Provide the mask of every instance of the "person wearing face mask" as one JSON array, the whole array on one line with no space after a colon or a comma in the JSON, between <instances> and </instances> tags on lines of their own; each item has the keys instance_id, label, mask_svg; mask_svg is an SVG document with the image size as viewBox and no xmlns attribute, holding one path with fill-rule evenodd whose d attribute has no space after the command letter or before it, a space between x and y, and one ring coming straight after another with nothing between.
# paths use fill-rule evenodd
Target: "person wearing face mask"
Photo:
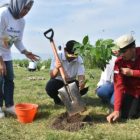
<instances>
[{"instance_id":1,"label":"person wearing face mask","mask_svg":"<svg viewBox=\"0 0 140 140\"><path fill-rule=\"evenodd\" d=\"M123 35L116 39L116 44L119 48L120 55L117 59L115 63L114 70L114 111L110 114L107 116L107 120L110 124L111 123L119 119L119 118L128 119L135 119L139 117L140 117L140 47L136 47L135 40L132 35L126 34L128 35Z\"/></svg>"},{"instance_id":2,"label":"person wearing face mask","mask_svg":"<svg viewBox=\"0 0 140 140\"><path fill-rule=\"evenodd\" d=\"M85 70L82 58L79 56L74 54L75 51L74 46L76 42L75 40L69 40L66 44L66 46L62 52L62 53L59 54L60 61L58 60L52 59L51 65L50 68L50 80L47 82L46 89L47 94L53 99L55 104L58 105L63 105L62 101L61 100L58 95L58 90L64 86L64 83L60 74L59 69L61 66L62 63L62 65L65 71L66 79L68 83L76 82L77 85L79 89L81 96L86 94L88 90L88 87L85 88ZM60 62L61 60L61 63Z\"/></svg>"},{"instance_id":3,"label":"person wearing face mask","mask_svg":"<svg viewBox=\"0 0 140 140\"><path fill-rule=\"evenodd\" d=\"M15 114L14 101L13 97L14 91L14 76L12 60L11 51L11 47L14 45L20 52L20 53L25 55L25 56L33 61L37 61L39 58L39 57L31 52L27 51L27 50L24 46L22 41L24 28L25 24L24 16L29 12L34 2L33 0L10 0L10 3L5 7L1 7L0 10L0 118L3 118L5 115L2 109L3 105L3 101L5 101L5 111L12 114Z\"/></svg>"}]
</instances>

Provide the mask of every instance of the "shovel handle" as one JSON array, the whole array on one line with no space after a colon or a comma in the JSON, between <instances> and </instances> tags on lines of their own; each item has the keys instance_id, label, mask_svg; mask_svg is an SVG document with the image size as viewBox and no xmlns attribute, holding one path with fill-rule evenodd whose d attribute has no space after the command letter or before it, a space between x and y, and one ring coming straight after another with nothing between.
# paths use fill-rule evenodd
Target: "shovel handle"
<instances>
[{"instance_id":1,"label":"shovel handle","mask_svg":"<svg viewBox=\"0 0 140 140\"><path fill-rule=\"evenodd\" d=\"M48 39L50 40L50 43L51 43L51 48L52 48L53 52L54 53L55 59L58 59L60 62L61 63L61 67L59 68L60 73L65 84L67 84L67 82L66 82L66 77L65 76L64 68L63 67L60 59L57 52L54 41L53 41L54 32L52 28L50 28L50 29L44 32L44 35ZM49 34L50 36L46 35ZM50 33L50 34L49 34Z\"/></svg>"},{"instance_id":2,"label":"shovel handle","mask_svg":"<svg viewBox=\"0 0 140 140\"><path fill-rule=\"evenodd\" d=\"M50 40L51 43L53 41L54 32L53 29L51 28L50 29L44 32L44 36L48 39ZM50 36L48 36L48 33ZM49 33L50 33L50 34Z\"/></svg>"},{"instance_id":3,"label":"shovel handle","mask_svg":"<svg viewBox=\"0 0 140 140\"><path fill-rule=\"evenodd\" d=\"M64 86L66 90L71 101L72 103L73 99L70 93L71 93L69 86L67 86L68 84L66 80L65 72L62 64L57 52L53 38L54 34L53 28L52 30L50 27L50 29L44 32L44 36L48 39L50 40L51 46L52 49L56 60L57 58L60 62L61 63L61 67L59 69L61 76L63 80L65 86ZM49 33L50 36L46 35Z\"/></svg>"}]
</instances>

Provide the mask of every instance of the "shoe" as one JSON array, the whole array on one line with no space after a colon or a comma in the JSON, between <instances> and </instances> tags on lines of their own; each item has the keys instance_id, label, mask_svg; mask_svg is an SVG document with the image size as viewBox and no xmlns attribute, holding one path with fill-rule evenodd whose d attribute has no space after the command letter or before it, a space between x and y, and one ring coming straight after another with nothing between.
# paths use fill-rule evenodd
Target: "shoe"
<instances>
[{"instance_id":1,"label":"shoe","mask_svg":"<svg viewBox=\"0 0 140 140\"><path fill-rule=\"evenodd\" d=\"M4 118L5 116L4 111L3 113L1 106L0 109L0 118Z\"/></svg>"},{"instance_id":2,"label":"shoe","mask_svg":"<svg viewBox=\"0 0 140 140\"><path fill-rule=\"evenodd\" d=\"M82 88L84 89L80 90L80 95L82 96L87 94L88 90L89 87L85 87L87 88Z\"/></svg>"},{"instance_id":3,"label":"shoe","mask_svg":"<svg viewBox=\"0 0 140 140\"><path fill-rule=\"evenodd\" d=\"M64 106L64 104L61 100L61 102L55 102L55 105L62 106Z\"/></svg>"},{"instance_id":4,"label":"shoe","mask_svg":"<svg viewBox=\"0 0 140 140\"><path fill-rule=\"evenodd\" d=\"M15 106L10 106L12 107L6 107L5 112L9 113L13 115L16 115L15 110Z\"/></svg>"}]
</instances>

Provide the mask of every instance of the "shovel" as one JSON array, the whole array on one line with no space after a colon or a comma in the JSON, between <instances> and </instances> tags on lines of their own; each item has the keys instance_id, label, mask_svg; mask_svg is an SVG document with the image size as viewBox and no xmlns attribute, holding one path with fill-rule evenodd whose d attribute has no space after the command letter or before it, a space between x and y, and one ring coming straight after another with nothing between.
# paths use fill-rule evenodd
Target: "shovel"
<instances>
[{"instance_id":1,"label":"shovel","mask_svg":"<svg viewBox=\"0 0 140 140\"><path fill-rule=\"evenodd\" d=\"M85 103L82 101L81 96L79 92L79 90L75 82L69 84L67 83L65 74L64 69L62 65L61 63L61 67L59 69L60 73L64 83L64 86L60 89L58 91L60 95L61 99L66 107L67 111L70 117L71 116L81 112L85 111L86 107L85 108ZM48 39L50 40L51 45L55 58L56 59L57 59L61 62L58 55L55 45L54 41L53 40L54 33L53 29L50 29L45 32L44 31L44 36Z\"/></svg>"}]
</instances>

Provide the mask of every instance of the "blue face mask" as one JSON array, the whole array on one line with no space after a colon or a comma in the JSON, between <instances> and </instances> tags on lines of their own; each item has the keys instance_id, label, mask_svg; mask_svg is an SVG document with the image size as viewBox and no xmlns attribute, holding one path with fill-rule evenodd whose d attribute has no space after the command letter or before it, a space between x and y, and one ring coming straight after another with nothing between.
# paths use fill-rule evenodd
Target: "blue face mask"
<instances>
[{"instance_id":1,"label":"blue face mask","mask_svg":"<svg viewBox=\"0 0 140 140\"><path fill-rule=\"evenodd\" d=\"M26 7L30 2L31 7L34 1L32 0L11 0L9 6L9 10L12 15L15 19L18 19L22 17L20 15L21 13L25 6Z\"/></svg>"}]
</instances>

